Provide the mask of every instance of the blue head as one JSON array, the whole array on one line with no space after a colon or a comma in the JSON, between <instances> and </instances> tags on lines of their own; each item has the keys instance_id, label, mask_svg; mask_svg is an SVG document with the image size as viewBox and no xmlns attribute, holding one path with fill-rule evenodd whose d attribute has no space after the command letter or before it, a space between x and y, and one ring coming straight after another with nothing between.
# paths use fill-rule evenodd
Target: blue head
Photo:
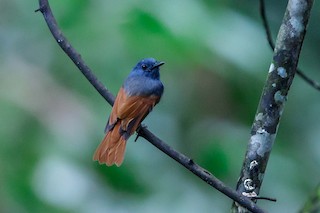
<instances>
[{"instance_id":1,"label":"blue head","mask_svg":"<svg viewBox=\"0 0 320 213\"><path fill-rule=\"evenodd\" d=\"M156 61L154 58L145 58L138 62L134 68L132 70L129 76L142 76L157 80L159 80L160 76L159 71L159 67L165 63Z\"/></svg>"},{"instance_id":2,"label":"blue head","mask_svg":"<svg viewBox=\"0 0 320 213\"><path fill-rule=\"evenodd\" d=\"M150 95L154 95L161 96L163 92L163 86L160 80L159 67L165 63L163 62L159 62L152 58L147 58L140 61L139 61L135 67L134 67L124 83L123 86L127 94L131 96L132 95L141 95L145 96Z\"/></svg>"}]
</instances>

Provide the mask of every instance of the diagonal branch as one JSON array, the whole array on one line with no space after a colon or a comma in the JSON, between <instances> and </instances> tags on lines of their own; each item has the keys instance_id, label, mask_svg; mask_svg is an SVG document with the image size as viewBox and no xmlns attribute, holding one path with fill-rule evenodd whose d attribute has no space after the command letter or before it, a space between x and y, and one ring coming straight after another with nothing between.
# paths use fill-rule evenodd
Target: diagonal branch
<instances>
[{"instance_id":1,"label":"diagonal branch","mask_svg":"<svg viewBox=\"0 0 320 213\"><path fill-rule=\"evenodd\" d=\"M313 0L289 0L287 7L278 35L276 43L272 62L270 66L268 76L264 87L262 93L251 131L251 135L239 180L237 184L237 190L244 195L254 197L258 195L261 187L265 171L276 135L280 119L284 109L284 105L286 101L289 90L295 75L301 49L305 34L308 21L313 3ZM235 202L232 208L233 212L247 212L241 208Z\"/></svg>"},{"instance_id":2,"label":"diagonal branch","mask_svg":"<svg viewBox=\"0 0 320 213\"><path fill-rule=\"evenodd\" d=\"M90 68L86 65L81 56L71 45L68 41L66 37L64 36L59 28L57 23L51 11L51 9L47 0L45 1L41 1L39 0L39 3L40 7L35 12L41 11L50 30L53 36L59 45L74 63L82 73L87 79L107 102L111 105L113 105L115 98L107 89L97 78L93 73Z\"/></svg>"},{"instance_id":3,"label":"diagonal branch","mask_svg":"<svg viewBox=\"0 0 320 213\"><path fill-rule=\"evenodd\" d=\"M201 167L192 161L193 160L182 154L176 151L157 137L147 129L141 126L139 129L138 135L144 138L163 152L189 170L208 184L213 187L252 212L259 213L263 213L264 211L248 198L242 195L236 191L231 188L227 186L221 181ZM90 69L84 62L81 57L71 45L67 40L60 30L49 6L48 0L39 0L39 9L35 10L42 12L45 20L53 36L59 45L74 63L86 78L105 99L112 106L115 98L97 78Z\"/></svg>"},{"instance_id":4,"label":"diagonal branch","mask_svg":"<svg viewBox=\"0 0 320 213\"><path fill-rule=\"evenodd\" d=\"M267 36L267 40L271 49L274 50L275 46L273 41L271 32L269 24L267 20L265 9L265 4L264 0L260 0L260 13L263 23L264 28ZM296 73L311 86L317 90L319 90L320 92L320 84L316 81L310 78L306 75L298 68L297 69Z\"/></svg>"}]
</instances>

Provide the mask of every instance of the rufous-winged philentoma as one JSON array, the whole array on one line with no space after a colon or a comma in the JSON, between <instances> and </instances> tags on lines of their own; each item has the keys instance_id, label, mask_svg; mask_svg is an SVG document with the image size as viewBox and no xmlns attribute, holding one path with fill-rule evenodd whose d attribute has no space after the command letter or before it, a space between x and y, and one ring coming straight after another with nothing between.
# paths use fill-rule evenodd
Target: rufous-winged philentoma
<instances>
[{"instance_id":1,"label":"rufous-winged philentoma","mask_svg":"<svg viewBox=\"0 0 320 213\"><path fill-rule=\"evenodd\" d=\"M113 165L120 166L124 159L125 150L126 146L126 142L130 136L134 133L148 114L159 101L163 93L164 88L162 83L160 80L159 67L165 63L163 62L159 62L152 58L147 58L138 62L136 66L132 70L124 82L124 83L120 89L116 98L105 130L106 135L94 154L93 159L99 161L100 164L105 164L109 166Z\"/></svg>"}]
</instances>

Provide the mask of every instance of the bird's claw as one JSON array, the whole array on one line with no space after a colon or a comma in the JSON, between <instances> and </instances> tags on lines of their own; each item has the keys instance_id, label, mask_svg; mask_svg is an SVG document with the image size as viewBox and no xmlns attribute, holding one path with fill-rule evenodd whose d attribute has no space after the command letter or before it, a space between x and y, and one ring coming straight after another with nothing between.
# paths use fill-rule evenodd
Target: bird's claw
<instances>
[{"instance_id":1,"label":"bird's claw","mask_svg":"<svg viewBox=\"0 0 320 213\"><path fill-rule=\"evenodd\" d=\"M135 143L142 134L141 133L141 132L143 128L147 128L147 126L143 124L141 124L137 129L136 131L137 135L134 141Z\"/></svg>"}]
</instances>

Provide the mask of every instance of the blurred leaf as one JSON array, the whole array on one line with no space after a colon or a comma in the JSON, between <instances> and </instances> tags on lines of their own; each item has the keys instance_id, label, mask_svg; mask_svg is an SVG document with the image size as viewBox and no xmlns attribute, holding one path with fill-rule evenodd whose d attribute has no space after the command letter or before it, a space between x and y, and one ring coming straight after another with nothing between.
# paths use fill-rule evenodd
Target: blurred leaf
<instances>
[{"instance_id":1,"label":"blurred leaf","mask_svg":"<svg viewBox=\"0 0 320 213\"><path fill-rule=\"evenodd\" d=\"M200 151L199 162L199 164L205 168L210 172L212 172L215 176L219 178L224 179L229 176L230 168L229 166L230 164L225 150L224 147L219 145L219 142L215 141L215 142L216 143L205 146L204 145Z\"/></svg>"},{"instance_id":2,"label":"blurred leaf","mask_svg":"<svg viewBox=\"0 0 320 213\"><path fill-rule=\"evenodd\" d=\"M148 195L149 191L147 187L143 182L138 176L134 169L130 167L130 168L123 166L119 168L115 166L109 167L104 166L106 165L97 165L96 167L98 172L105 177L104 178L104 179L109 186L113 188L116 193L127 193L128 195L143 196L143 197L147 195Z\"/></svg>"}]
</instances>

